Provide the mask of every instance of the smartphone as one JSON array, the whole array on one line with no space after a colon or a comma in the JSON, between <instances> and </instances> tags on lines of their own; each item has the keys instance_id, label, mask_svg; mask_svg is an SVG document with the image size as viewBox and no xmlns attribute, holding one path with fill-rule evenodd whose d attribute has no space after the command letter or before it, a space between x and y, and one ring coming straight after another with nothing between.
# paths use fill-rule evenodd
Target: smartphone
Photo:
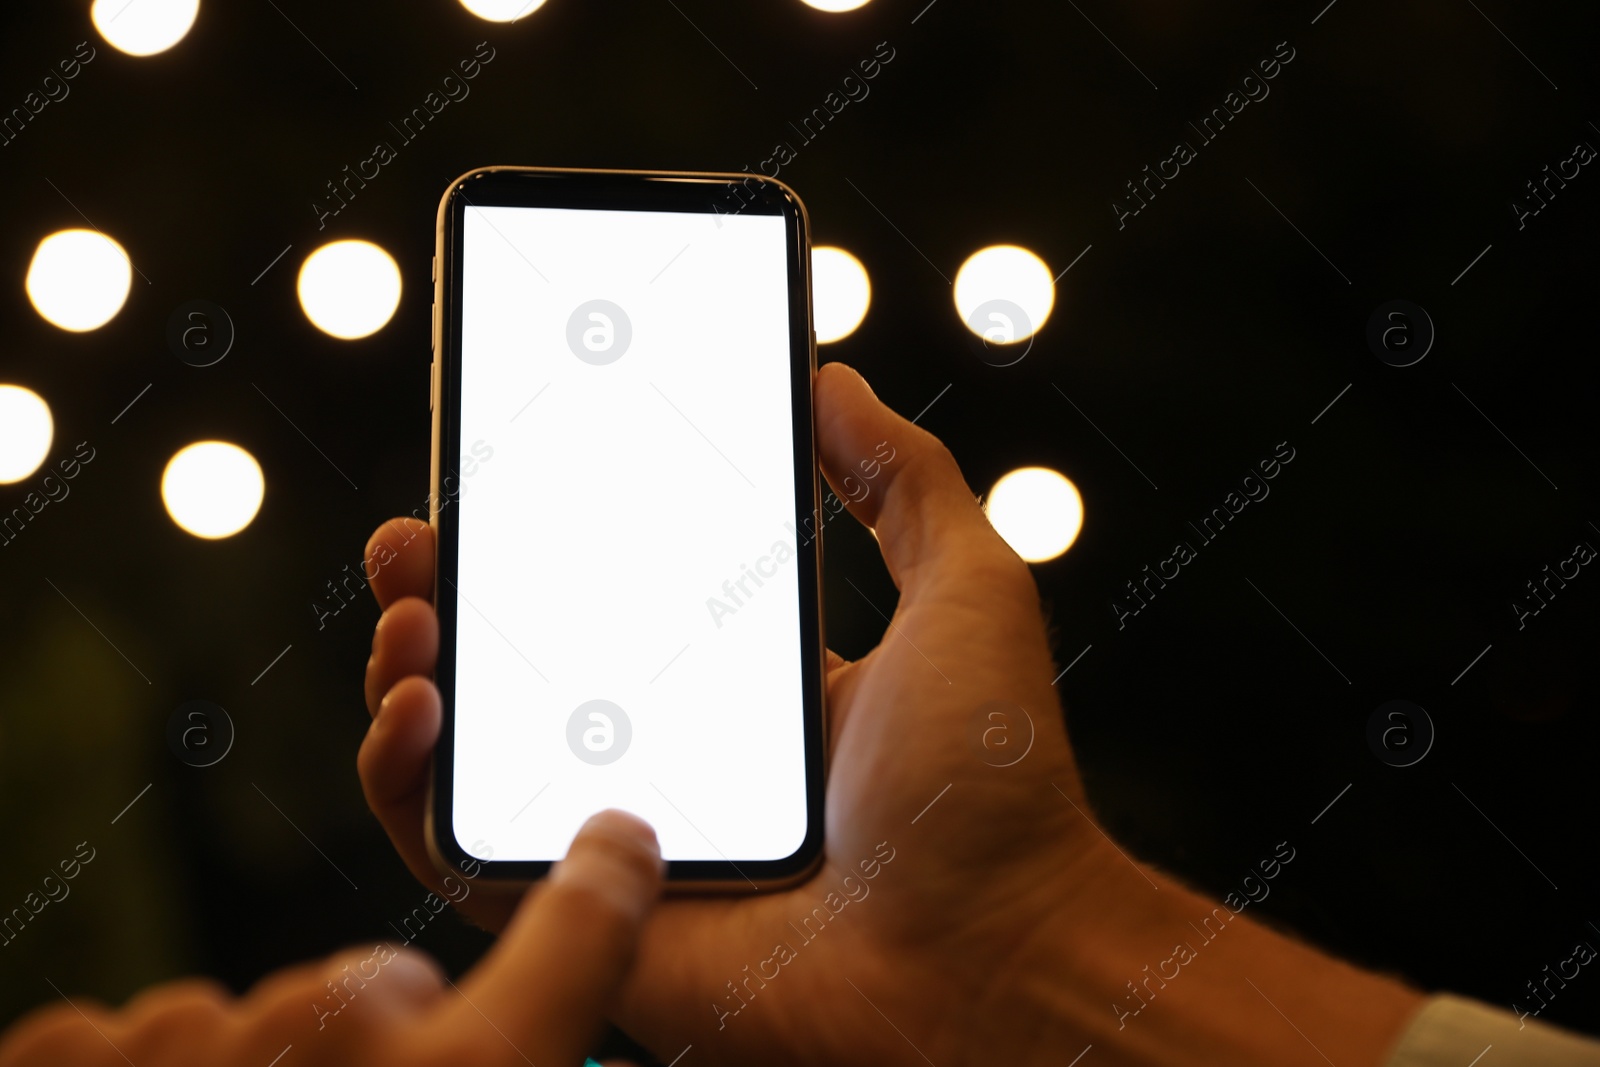
<instances>
[{"instance_id":1,"label":"smartphone","mask_svg":"<svg viewBox=\"0 0 1600 1067\"><path fill-rule=\"evenodd\" d=\"M819 488L811 405L817 355L811 317L809 228L803 204L785 184L760 176L489 167L467 173L451 184L440 204L435 274L431 520L436 538L442 729L434 760L426 836L443 870L526 882L548 873L589 815L612 806L640 815L658 831L670 889L760 890L799 882L822 860L825 739Z\"/></svg>"}]
</instances>

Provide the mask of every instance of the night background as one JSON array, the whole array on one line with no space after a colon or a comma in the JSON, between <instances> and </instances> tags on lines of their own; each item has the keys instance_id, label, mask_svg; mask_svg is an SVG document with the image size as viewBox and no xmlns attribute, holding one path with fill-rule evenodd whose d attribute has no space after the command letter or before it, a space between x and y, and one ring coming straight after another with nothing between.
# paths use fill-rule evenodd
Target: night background
<instances>
[{"instance_id":1,"label":"night background","mask_svg":"<svg viewBox=\"0 0 1600 1067\"><path fill-rule=\"evenodd\" d=\"M86 41L95 58L0 148L0 379L48 400L56 428L45 467L0 491L3 517L84 441L93 452L69 487L0 544L0 913L9 914L85 841L95 852L76 880L0 950L0 1023L65 992L119 1002L151 983L202 972L241 990L270 969L389 934L424 897L365 808L353 758L368 723L360 685L378 609L368 594L323 613L377 524L428 498L430 264L438 199L456 175L488 164L755 171L782 140L798 149L779 174L807 203L816 244L848 248L871 273L873 301L862 327L819 353L858 367L883 399L948 443L977 494L1018 466L1054 467L1082 492L1085 525L1069 552L1034 569L1050 614L1069 728L1095 809L1124 848L1221 895L1285 839L1297 858L1252 912L1352 960L1509 1009L1541 971L1600 939L1595 832L1597 577L1585 565L1534 615L1527 585L1600 539L1593 360L1599 179L1574 146L1600 146L1593 96L1596 9L1492 0L1178 3L879 0L838 15L786 0L736 5L697 0L551 1L514 25L481 21L452 0L409 3L205 2L191 32L169 52L138 59L106 44L83 2L7 5L0 17L0 111L9 114ZM950 281L969 254L998 242L1027 246L1057 275L1055 309L1019 363L987 363L953 306ZM137 268L124 309L102 329L69 334L33 310L23 281L40 240L88 221L120 242ZM337 341L306 320L294 284L306 255L339 238L366 238L392 253L404 277L399 312L370 338ZM262 510L238 536L202 541L173 523L159 493L164 465L184 445L214 437L246 447L266 474ZM851 659L875 645L884 625L848 582L885 608L895 596L870 533L844 520L827 525L828 644ZM238 733L224 760L193 768L168 746L168 718L191 699L223 706ZM191 367L167 341L173 311L197 298L225 308L237 337L220 363ZM1420 363L1392 367L1368 342L1369 317L1394 299L1422 307L1438 336ZM1425 708L1436 736L1419 762L1392 767L1368 741L1369 718L1393 699ZM1295 457L1211 544L1189 531L1283 441ZM389 131L483 43L495 57L413 142ZM883 44L894 57L809 144L790 130ZM1191 129L1283 43L1293 56L1212 142ZM398 155L319 230L326 186L383 139ZM1120 627L1113 602L1184 539L1199 555ZM1580 973L1539 1018L1600 1034L1600 978ZM455 972L470 967L489 937L446 915L417 940ZM1136 215L1128 188L1181 140L1198 152ZM1526 185L1574 157L1535 215Z\"/></svg>"}]
</instances>

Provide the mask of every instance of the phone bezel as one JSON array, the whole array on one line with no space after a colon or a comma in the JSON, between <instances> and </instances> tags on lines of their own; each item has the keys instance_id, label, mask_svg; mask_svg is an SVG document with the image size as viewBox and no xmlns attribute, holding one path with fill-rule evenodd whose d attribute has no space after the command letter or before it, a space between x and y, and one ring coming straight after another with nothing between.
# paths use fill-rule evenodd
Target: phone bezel
<instances>
[{"instance_id":1,"label":"phone bezel","mask_svg":"<svg viewBox=\"0 0 1600 1067\"><path fill-rule=\"evenodd\" d=\"M801 199L783 182L750 174L623 171L489 166L471 171L452 182L439 204L434 284L432 395L433 418L430 517L436 544L435 603L440 625L440 647L435 676L444 709L426 806L426 842L435 865L445 872L467 871L496 881L531 881L548 874L552 861L483 859L468 852L455 837L453 820L455 645L457 630L456 596L439 594L453 588L458 569L457 497L443 490L445 481L460 474L444 467L442 456L460 456L461 297L464 212L471 206L526 206L776 214L785 217L794 459L796 540L815 527L809 544L796 545L802 654L802 701L807 830L799 849L777 860L680 860L667 863L668 888L731 891L771 889L800 882L819 865L823 856L826 742L825 674L826 659L821 592L821 497L815 446L812 390L816 369L816 348L811 313L809 223Z\"/></svg>"}]
</instances>

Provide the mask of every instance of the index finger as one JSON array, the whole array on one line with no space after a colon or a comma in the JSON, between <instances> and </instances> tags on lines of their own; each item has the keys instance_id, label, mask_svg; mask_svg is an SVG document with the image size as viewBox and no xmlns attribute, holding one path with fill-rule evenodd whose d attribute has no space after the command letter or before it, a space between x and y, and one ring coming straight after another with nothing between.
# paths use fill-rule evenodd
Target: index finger
<instances>
[{"instance_id":1,"label":"index finger","mask_svg":"<svg viewBox=\"0 0 1600 1067\"><path fill-rule=\"evenodd\" d=\"M367 543L364 559L365 575L381 609L387 609L394 601L413 595L432 603L435 581L434 535L430 524L413 518L402 517L388 520L376 530Z\"/></svg>"}]
</instances>

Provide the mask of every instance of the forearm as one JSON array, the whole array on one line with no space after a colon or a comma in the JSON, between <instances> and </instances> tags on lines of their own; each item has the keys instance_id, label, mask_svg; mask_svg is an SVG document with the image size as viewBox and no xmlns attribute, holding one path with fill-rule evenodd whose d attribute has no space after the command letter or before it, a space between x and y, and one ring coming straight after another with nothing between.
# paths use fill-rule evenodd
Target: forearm
<instances>
[{"instance_id":1,"label":"forearm","mask_svg":"<svg viewBox=\"0 0 1600 1067\"><path fill-rule=\"evenodd\" d=\"M1108 853L1080 865L1072 897L1083 902L1032 938L974 1023L982 1032L973 1048L1008 1049L1007 1062L1065 1064L1091 1044L1094 1067L1217 1064L1242 1067L1332 1063L1338 1067L1378 1067L1423 1003L1424 995L1396 981L1363 971L1271 930L1143 865L1135 866L1107 846Z\"/></svg>"}]
</instances>

